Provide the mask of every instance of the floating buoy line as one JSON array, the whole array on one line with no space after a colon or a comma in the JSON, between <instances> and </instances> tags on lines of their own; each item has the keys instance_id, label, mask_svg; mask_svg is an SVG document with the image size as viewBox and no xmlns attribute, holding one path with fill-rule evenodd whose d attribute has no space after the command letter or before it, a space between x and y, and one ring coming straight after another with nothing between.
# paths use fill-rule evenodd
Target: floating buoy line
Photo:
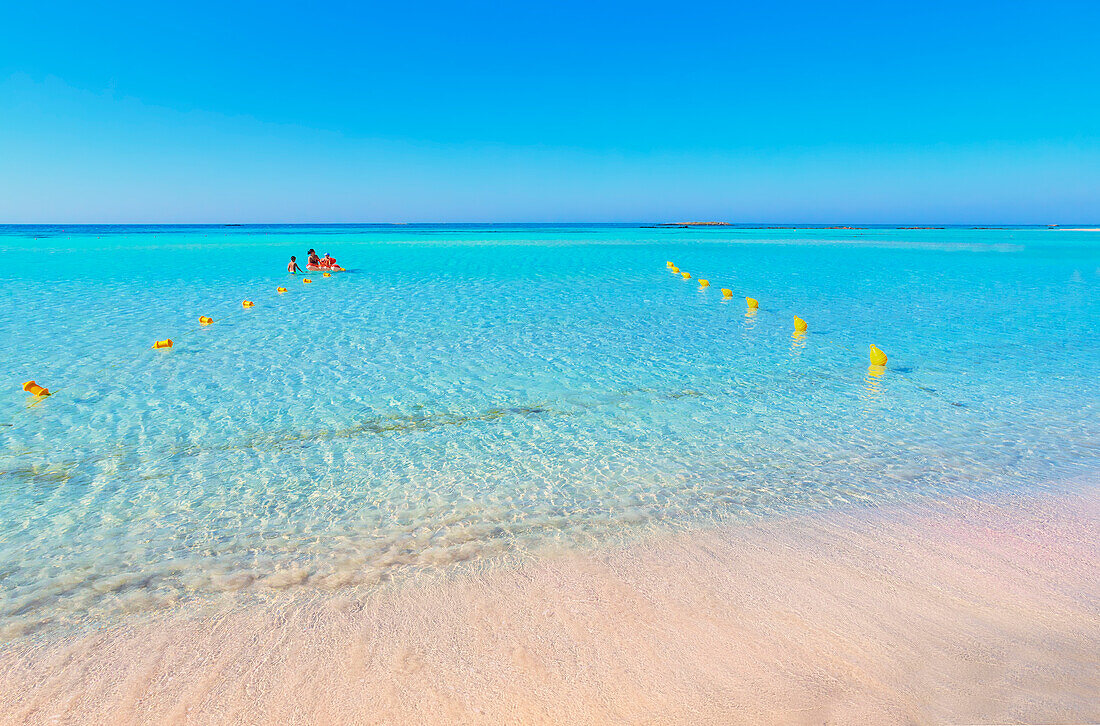
<instances>
[{"instance_id":1,"label":"floating buoy line","mask_svg":"<svg viewBox=\"0 0 1100 726\"><path fill-rule=\"evenodd\" d=\"M888 355L875 345L871 344L869 350L869 373L874 376L881 375L884 371L888 361ZM805 335L810 324L804 319L796 315L793 317L794 337L799 338ZM745 296L747 315L753 316L759 311L759 301L753 297ZM666 268L674 274L678 274L685 280L691 279L691 273L682 270L671 260L666 262ZM729 300L733 298L735 292L730 288L720 288L723 300ZM708 288L710 284L709 280L700 278L699 280L700 288Z\"/></svg>"},{"instance_id":2,"label":"floating buoy line","mask_svg":"<svg viewBox=\"0 0 1100 726\"><path fill-rule=\"evenodd\" d=\"M873 376L879 376L883 374L888 361L888 355L872 343L869 348L869 373ZM23 390L34 396L37 402L52 395L49 389L32 380L23 383ZM808 322L797 315L793 317L794 331L793 335L797 338L804 336L808 329ZM678 274L685 280L689 280L693 277L689 272L683 271L671 261L666 261L666 267L674 274ZM176 345L170 337L163 340L154 341L152 348L160 350L170 350ZM748 315L755 315L759 309L759 301L753 297L745 296ZM735 292L730 288L721 288L722 300L731 300ZM199 317L199 324L204 327L212 325L215 319L205 315ZM255 302L246 299L242 301L242 309L250 309L255 307ZM698 280L700 289L710 288L710 280L701 278ZM288 291L286 287L276 287L276 294L282 294ZM303 284L310 284L314 281L310 278L302 278ZM330 278L332 273L324 272L322 277ZM108 366L98 372L105 370Z\"/></svg>"},{"instance_id":3,"label":"floating buoy line","mask_svg":"<svg viewBox=\"0 0 1100 726\"><path fill-rule=\"evenodd\" d=\"M47 388L32 380L25 382L22 386L23 390L34 396L34 405L54 394ZM151 347L156 350L169 350L175 347L175 343L171 337L166 339L154 341ZM198 318L200 327L206 327L214 324L215 320L209 316L203 315ZM254 301L246 299L242 301L242 310L254 308L256 305ZM96 376L117 364L109 364L91 374ZM286 287L276 287L276 293L280 294L288 292ZM312 279L303 277L303 283L313 283ZM322 277L331 278L331 273L325 272ZM218 318L223 321L232 315L225 315ZM343 267L338 271L345 271ZM7 427L12 424L3 424Z\"/></svg>"}]
</instances>

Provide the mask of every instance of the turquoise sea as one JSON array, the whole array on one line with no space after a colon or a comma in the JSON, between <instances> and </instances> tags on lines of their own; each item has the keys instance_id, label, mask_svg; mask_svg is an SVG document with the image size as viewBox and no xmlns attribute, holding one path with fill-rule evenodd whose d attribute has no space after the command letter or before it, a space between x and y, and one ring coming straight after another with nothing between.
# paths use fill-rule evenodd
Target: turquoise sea
<instances>
[{"instance_id":1,"label":"turquoise sea","mask_svg":"<svg viewBox=\"0 0 1100 726\"><path fill-rule=\"evenodd\" d=\"M842 506L890 504L1044 487L1100 470L1100 233L1039 228L852 229L723 227L350 225L307 226L0 227L0 632L7 637L93 623L230 594L367 587L406 573L555 547L587 546L643 532ZM333 254L349 271L305 284L284 272L291 253L303 261L308 247ZM868 369L870 343L889 354L886 370ZM41 400L21 390L32 379L54 392ZM795 314L809 322L806 335L792 335ZM665 268L668 260L694 276L687 281ZM755 316L746 309L745 295L760 300ZM165 337L176 343L170 351L151 348Z\"/></svg>"}]
</instances>

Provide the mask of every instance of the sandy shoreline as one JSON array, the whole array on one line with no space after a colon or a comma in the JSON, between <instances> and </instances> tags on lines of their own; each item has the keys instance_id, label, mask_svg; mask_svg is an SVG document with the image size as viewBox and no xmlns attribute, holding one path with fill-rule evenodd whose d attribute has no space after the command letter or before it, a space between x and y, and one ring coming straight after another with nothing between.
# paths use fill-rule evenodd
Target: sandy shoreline
<instances>
[{"instance_id":1,"label":"sandy shoreline","mask_svg":"<svg viewBox=\"0 0 1100 726\"><path fill-rule=\"evenodd\" d=\"M181 612L60 642L12 641L0 653L0 722L9 723L873 723L1086 722L1100 720L1100 537L1100 490L1091 485L1076 493L1039 495L986 502L962 499L932 510L860 511L653 538L643 544L549 557L527 564L402 584L363 595L299 595L229 612Z\"/></svg>"}]
</instances>

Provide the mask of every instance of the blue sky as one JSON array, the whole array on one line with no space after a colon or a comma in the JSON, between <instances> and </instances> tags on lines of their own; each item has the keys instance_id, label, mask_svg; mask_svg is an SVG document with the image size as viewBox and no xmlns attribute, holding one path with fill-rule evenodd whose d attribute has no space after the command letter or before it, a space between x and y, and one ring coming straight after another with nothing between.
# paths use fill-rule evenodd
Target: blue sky
<instances>
[{"instance_id":1,"label":"blue sky","mask_svg":"<svg viewBox=\"0 0 1100 726\"><path fill-rule=\"evenodd\" d=\"M821 3L579 3L550 3L109 3L31 3L5 8L0 24L0 222L615 221L714 219L742 222L1100 223L1100 2Z\"/></svg>"}]
</instances>

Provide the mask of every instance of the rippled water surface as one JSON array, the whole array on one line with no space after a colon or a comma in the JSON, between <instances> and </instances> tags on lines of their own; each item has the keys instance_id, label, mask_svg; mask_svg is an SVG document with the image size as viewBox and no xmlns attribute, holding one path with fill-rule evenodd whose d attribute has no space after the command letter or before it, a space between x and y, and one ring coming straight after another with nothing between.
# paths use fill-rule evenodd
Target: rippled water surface
<instances>
[{"instance_id":1,"label":"rippled water surface","mask_svg":"<svg viewBox=\"0 0 1100 726\"><path fill-rule=\"evenodd\" d=\"M585 543L651 526L682 526L704 519L1025 488L1100 467L1100 233L1038 229L851 230L659 229L631 227L0 227L0 405L0 630L10 633L153 608L222 591L368 585L406 569L435 566L555 543ZM309 247L335 255L350 271L304 284L283 271L291 253L303 260ZM868 346L874 342L891 356L885 371L868 369ZM32 378L55 393L37 400L20 388ZM806 335L792 335L794 314L809 321ZM666 269L666 260L693 274L688 281ZM747 314L745 295L759 299L759 312ZM164 337L176 342L171 351L150 348Z\"/></svg>"}]
</instances>

